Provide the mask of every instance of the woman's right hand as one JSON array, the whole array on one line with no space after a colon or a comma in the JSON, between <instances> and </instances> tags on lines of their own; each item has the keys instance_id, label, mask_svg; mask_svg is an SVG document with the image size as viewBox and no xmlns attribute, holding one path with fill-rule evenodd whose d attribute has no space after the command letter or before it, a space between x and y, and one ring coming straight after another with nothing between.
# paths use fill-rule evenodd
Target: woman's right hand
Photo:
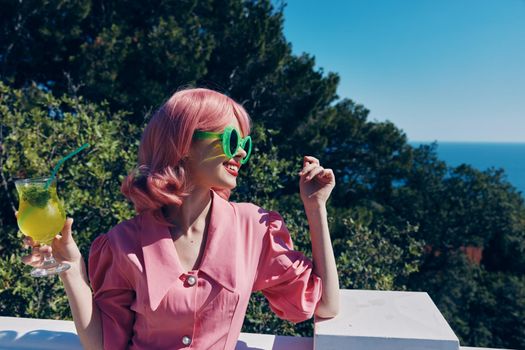
<instances>
[{"instance_id":1,"label":"woman's right hand","mask_svg":"<svg viewBox=\"0 0 525 350\"><path fill-rule=\"evenodd\" d=\"M24 246L27 247L31 247L32 251L30 255L23 256L22 260L24 263L33 267L40 267L43 261L44 257L52 253L56 261L70 264L72 268L79 266L82 258L76 242L72 239L72 227L73 219L68 217L61 231L61 235L56 235L51 246L46 246L42 247L34 242L31 237L27 236L23 238ZM15 216L17 216L19 212L15 212Z\"/></svg>"},{"instance_id":2,"label":"woman's right hand","mask_svg":"<svg viewBox=\"0 0 525 350\"><path fill-rule=\"evenodd\" d=\"M59 275L64 287L68 299L76 330L84 349L103 349L103 339L102 326L99 308L94 301L83 259L77 245L73 239L71 227L73 222L73 218L67 218L60 235L55 237L50 247L46 246L42 247L38 245L29 237L24 237L24 244L28 247L32 247L32 254L22 257L23 263L36 267L42 264L44 256L52 251L55 261L69 263L72 267L60 273ZM18 212L14 214L17 216Z\"/></svg>"}]
</instances>

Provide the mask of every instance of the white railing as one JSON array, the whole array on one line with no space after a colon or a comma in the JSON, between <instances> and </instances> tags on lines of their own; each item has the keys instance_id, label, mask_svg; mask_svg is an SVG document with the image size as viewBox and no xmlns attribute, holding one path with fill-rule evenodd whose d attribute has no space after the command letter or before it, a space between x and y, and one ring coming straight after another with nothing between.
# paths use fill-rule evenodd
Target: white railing
<instances>
[{"instance_id":1,"label":"white railing","mask_svg":"<svg viewBox=\"0 0 525 350\"><path fill-rule=\"evenodd\" d=\"M419 292L375 291L365 290L341 290L341 310L339 315L332 319L315 318L315 330L313 338L241 333L235 350L340 350L344 349L377 350L433 349L440 350L470 350L482 348L460 347L458 339L427 293ZM82 349L72 321L51 320L5 317L0 317L0 350L9 349L28 349L71 350Z\"/></svg>"}]
</instances>

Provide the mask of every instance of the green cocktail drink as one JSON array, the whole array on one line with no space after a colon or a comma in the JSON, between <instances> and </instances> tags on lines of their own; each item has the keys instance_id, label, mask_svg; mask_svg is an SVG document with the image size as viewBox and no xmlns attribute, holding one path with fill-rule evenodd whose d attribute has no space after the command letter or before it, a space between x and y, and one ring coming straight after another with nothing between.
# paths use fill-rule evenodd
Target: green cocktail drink
<instances>
[{"instance_id":1,"label":"green cocktail drink","mask_svg":"<svg viewBox=\"0 0 525 350\"><path fill-rule=\"evenodd\" d=\"M15 185L19 195L19 205L17 222L20 230L26 235L31 237L35 243L42 245L50 245L56 235L59 234L66 221L66 218L63 201L59 199L57 194L56 179L52 179L46 189L46 184L51 178L46 178L25 179L15 181ZM68 264L57 263L52 256L44 258L44 262L41 268L36 268L31 271L32 276L37 277L57 274L69 268Z\"/></svg>"}]
</instances>

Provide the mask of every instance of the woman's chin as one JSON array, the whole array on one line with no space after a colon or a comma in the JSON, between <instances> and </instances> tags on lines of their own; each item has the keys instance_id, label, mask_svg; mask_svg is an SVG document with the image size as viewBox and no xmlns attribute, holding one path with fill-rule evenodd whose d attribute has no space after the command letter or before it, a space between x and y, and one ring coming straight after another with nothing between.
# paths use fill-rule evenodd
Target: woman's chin
<instances>
[{"instance_id":1,"label":"woman's chin","mask_svg":"<svg viewBox=\"0 0 525 350\"><path fill-rule=\"evenodd\" d=\"M228 182L232 183L236 183L236 180L239 174L235 175L231 173L224 167L223 168L223 172L228 179Z\"/></svg>"},{"instance_id":2,"label":"woman's chin","mask_svg":"<svg viewBox=\"0 0 525 350\"><path fill-rule=\"evenodd\" d=\"M228 189L232 190L237 187L236 179L231 179L227 182L231 185L227 186Z\"/></svg>"},{"instance_id":3,"label":"woman's chin","mask_svg":"<svg viewBox=\"0 0 525 350\"><path fill-rule=\"evenodd\" d=\"M233 189L237 186L237 182L235 178L232 176L227 174L225 177L221 177L215 181L214 180L215 185L211 187L228 189Z\"/></svg>"}]
</instances>

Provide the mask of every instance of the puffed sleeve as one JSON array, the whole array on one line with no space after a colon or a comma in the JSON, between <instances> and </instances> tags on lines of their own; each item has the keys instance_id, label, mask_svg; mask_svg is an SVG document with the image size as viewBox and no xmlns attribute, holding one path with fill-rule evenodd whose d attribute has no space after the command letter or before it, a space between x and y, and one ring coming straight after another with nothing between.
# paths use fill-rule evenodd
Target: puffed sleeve
<instances>
[{"instance_id":1,"label":"puffed sleeve","mask_svg":"<svg viewBox=\"0 0 525 350\"><path fill-rule=\"evenodd\" d=\"M100 311L102 325L104 345L104 349L123 349L127 348L131 338L134 320L134 313L130 308L135 297L135 293L123 274L114 255L109 241L107 236L104 234L95 239L90 249L88 265L89 265L89 276L94 295L94 300Z\"/></svg>"},{"instance_id":2,"label":"puffed sleeve","mask_svg":"<svg viewBox=\"0 0 525 350\"><path fill-rule=\"evenodd\" d=\"M322 295L322 282L319 276L313 273L313 262L302 253L294 250L290 234L281 215L275 211L270 211L268 228L263 239L263 245L253 290L262 292L269 302L272 310L282 319L297 323L311 318Z\"/></svg>"}]
</instances>

